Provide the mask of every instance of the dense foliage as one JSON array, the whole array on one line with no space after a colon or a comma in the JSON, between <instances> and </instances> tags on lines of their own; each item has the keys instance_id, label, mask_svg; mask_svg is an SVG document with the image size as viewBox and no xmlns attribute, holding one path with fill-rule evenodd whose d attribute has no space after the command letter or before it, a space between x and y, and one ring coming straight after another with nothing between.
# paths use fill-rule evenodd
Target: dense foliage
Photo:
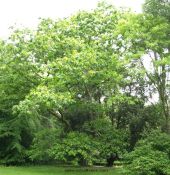
<instances>
[{"instance_id":1,"label":"dense foliage","mask_svg":"<svg viewBox=\"0 0 170 175\"><path fill-rule=\"evenodd\" d=\"M126 158L130 164L125 168L127 168L127 172L125 172L129 174L144 175L163 175L170 174L170 138L168 134L162 133L159 131L154 131L147 136L146 139L141 140L137 145L134 151L127 155Z\"/></svg>"},{"instance_id":2,"label":"dense foliage","mask_svg":"<svg viewBox=\"0 0 170 175\"><path fill-rule=\"evenodd\" d=\"M135 14L128 11L121 11L105 3L99 3L97 8L89 12L83 11L68 18L54 21L50 19L42 19L36 31L15 29L7 41L0 41L0 159L0 164L50 163L69 163L83 165L91 165L101 163L106 163L107 156L114 152L129 163L129 174L169 174L170 144L170 57L170 24L167 10L163 10L156 14L152 8L157 2L157 7L162 8L162 3L153 0L145 2L144 9L145 13ZM169 8L168 1L163 7ZM159 128L159 131L152 133L151 131ZM162 15L163 11L168 15Z\"/></svg>"}]
</instances>

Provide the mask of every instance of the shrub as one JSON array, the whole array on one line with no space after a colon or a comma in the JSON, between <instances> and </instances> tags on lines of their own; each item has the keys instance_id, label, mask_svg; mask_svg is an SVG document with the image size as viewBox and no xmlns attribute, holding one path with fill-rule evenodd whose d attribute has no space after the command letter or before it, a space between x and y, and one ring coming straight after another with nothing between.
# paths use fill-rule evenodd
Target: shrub
<instances>
[{"instance_id":1,"label":"shrub","mask_svg":"<svg viewBox=\"0 0 170 175\"><path fill-rule=\"evenodd\" d=\"M74 132L70 132L66 137L59 142L55 144L51 150L51 156L55 158L54 159L66 162L70 162L75 165L84 165L82 166L90 165L92 164L95 158L95 157L98 153L96 146L97 143L90 137L87 135L83 133Z\"/></svg>"},{"instance_id":2,"label":"shrub","mask_svg":"<svg viewBox=\"0 0 170 175\"><path fill-rule=\"evenodd\" d=\"M99 119L93 120L88 123L87 122L85 126L84 124L84 129L87 133L92 135L94 139L98 142L98 149L100 153L98 160L101 159L101 161L105 159L111 153L116 152L120 155L125 153L128 146L128 134L124 131L126 130L115 129L111 122L105 118L103 119Z\"/></svg>"},{"instance_id":3,"label":"shrub","mask_svg":"<svg viewBox=\"0 0 170 175\"><path fill-rule=\"evenodd\" d=\"M169 156L170 142L170 136L166 134L159 131L154 131L145 139L140 141L137 145L134 151L133 151L126 156L126 159L129 164L126 168L125 174L132 175L169 175L170 173L170 160Z\"/></svg>"},{"instance_id":4,"label":"shrub","mask_svg":"<svg viewBox=\"0 0 170 175\"><path fill-rule=\"evenodd\" d=\"M39 163L42 162L48 162L52 160L53 159L50 155L50 151L53 145L58 142L59 138L60 131L58 129L52 128L50 129L48 128L41 131L40 131L36 134L34 139L30 150L26 152L31 160Z\"/></svg>"}]
</instances>

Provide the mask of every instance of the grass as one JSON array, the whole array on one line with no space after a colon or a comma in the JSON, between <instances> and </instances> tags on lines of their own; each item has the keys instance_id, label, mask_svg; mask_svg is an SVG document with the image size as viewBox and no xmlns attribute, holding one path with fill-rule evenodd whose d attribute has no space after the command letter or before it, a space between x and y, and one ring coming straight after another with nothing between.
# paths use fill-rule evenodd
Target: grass
<instances>
[{"instance_id":1,"label":"grass","mask_svg":"<svg viewBox=\"0 0 170 175\"><path fill-rule=\"evenodd\" d=\"M119 168L82 168L64 167L46 166L38 166L20 167L5 167L1 166L0 169L0 175L88 175L121 175L121 169Z\"/></svg>"}]
</instances>

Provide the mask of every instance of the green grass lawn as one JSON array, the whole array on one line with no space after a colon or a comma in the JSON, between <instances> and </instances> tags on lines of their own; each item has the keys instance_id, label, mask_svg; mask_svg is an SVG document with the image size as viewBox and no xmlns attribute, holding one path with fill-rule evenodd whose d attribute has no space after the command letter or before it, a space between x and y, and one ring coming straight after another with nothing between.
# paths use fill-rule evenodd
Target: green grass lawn
<instances>
[{"instance_id":1,"label":"green grass lawn","mask_svg":"<svg viewBox=\"0 0 170 175\"><path fill-rule=\"evenodd\" d=\"M20 167L6 167L0 166L0 175L88 175L121 175L121 169L119 168L82 168L64 167L46 166L38 166Z\"/></svg>"}]
</instances>

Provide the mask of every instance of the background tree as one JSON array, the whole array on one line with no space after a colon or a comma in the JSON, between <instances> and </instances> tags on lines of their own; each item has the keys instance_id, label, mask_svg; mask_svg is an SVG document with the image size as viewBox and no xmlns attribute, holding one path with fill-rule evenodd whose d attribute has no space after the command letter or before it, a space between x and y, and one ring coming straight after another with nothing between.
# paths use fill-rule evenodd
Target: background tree
<instances>
[{"instance_id":1,"label":"background tree","mask_svg":"<svg viewBox=\"0 0 170 175\"><path fill-rule=\"evenodd\" d=\"M170 57L169 48L170 44L169 37L169 24L165 18L159 17L155 18L154 16L150 15L145 15L141 15L133 16L129 16L129 20L125 22L126 21L120 21L120 27L123 35L126 39L127 42L130 47L127 57L131 59L132 62L137 62L134 64L139 64L143 75L146 76L146 81L148 81L148 87L152 84L151 91L152 97L156 93L158 93L160 102L162 106L162 110L164 118L164 130L169 133L169 122L170 118L169 105L169 77L170 79L169 72L169 65L168 61Z\"/></svg>"},{"instance_id":2,"label":"background tree","mask_svg":"<svg viewBox=\"0 0 170 175\"><path fill-rule=\"evenodd\" d=\"M170 23L170 13L169 15L170 7L170 1L168 0L146 0L143 6L144 12L147 13L154 15L156 18L156 16L160 16L167 19Z\"/></svg>"}]
</instances>

